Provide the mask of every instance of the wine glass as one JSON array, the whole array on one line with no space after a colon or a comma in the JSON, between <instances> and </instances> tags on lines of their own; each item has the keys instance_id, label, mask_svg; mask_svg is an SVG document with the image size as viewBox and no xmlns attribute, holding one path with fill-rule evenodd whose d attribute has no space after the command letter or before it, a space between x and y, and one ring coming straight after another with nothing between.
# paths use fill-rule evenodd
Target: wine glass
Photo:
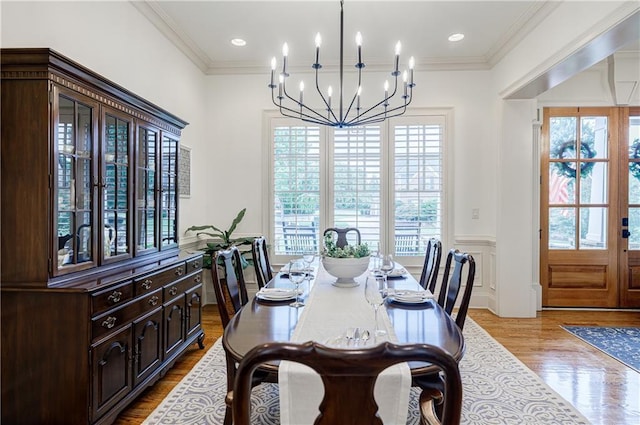
<instances>
[{"instance_id":1,"label":"wine glass","mask_svg":"<svg viewBox=\"0 0 640 425\"><path fill-rule=\"evenodd\" d=\"M395 262L394 264L393 256L390 254L383 256L382 262L380 268L381 271L387 276L392 272L395 267Z\"/></svg>"},{"instance_id":2,"label":"wine glass","mask_svg":"<svg viewBox=\"0 0 640 425\"><path fill-rule=\"evenodd\" d=\"M304 281L306 276L306 269L303 261L298 259L296 260L292 260L289 262L288 275L289 279L295 286L296 294L296 298L294 302L289 305L292 307L303 307L305 304L300 300L299 295L299 287L300 283Z\"/></svg>"},{"instance_id":3,"label":"wine glass","mask_svg":"<svg viewBox=\"0 0 640 425\"><path fill-rule=\"evenodd\" d=\"M386 331L378 328L378 311L380 306L383 305L388 293L387 280L385 275L372 275L367 276L365 284L365 297L367 301L374 309L375 330L374 335L379 336L386 335Z\"/></svg>"},{"instance_id":4,"label":"wine glass","mask_svg":"<svg viewBox=\"0 0 640 425\"><path fill-rule=\"evenodd\" d=\"M311 280L311 270L312 272L311 265L315 258L315 254L313 253L307 253L303 255L302 259L305 265L306 273L305 280Z\"/></svg>"}]
</instances>

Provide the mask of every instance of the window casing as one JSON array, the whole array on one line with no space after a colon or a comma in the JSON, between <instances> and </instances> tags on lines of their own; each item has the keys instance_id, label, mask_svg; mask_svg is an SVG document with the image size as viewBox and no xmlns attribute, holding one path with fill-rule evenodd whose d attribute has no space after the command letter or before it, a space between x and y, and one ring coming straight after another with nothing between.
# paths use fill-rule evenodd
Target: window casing
<instances>
[{"instance_id":1,"label":"window casing","mask_svg":"<svg viewBox=\"0 0 640 425\"><path fill-rule=\"evenodd\" d=\"M424 110L369 126L338 129L307 124L272 113L266 114L268 150L267 179L267 226L273 263L280 263L306 252L318 252L322 247L322 232L329 227L356 227L361 231L363 243L369 244L372 250L394 254L404 265L419 265L423 261L427 240L432 237L440 239L448 247L447 213L449 209L446 194L448 168L446 164L446 145L447 125L451 122L449 110Z\"/></svg>"}]
</instances>

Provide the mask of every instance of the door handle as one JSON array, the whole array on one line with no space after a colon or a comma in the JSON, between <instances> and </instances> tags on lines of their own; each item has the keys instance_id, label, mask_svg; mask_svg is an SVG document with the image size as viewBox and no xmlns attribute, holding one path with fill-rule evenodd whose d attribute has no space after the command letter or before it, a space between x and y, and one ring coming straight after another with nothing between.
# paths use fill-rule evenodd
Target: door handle
<instances>
[{"instance_id":1,"label":"door handle","mask_svg":"<svg viewBox=\"0 0 640 425\"><path fill-rule=\"evenodd\" d=\"M622 238L629 238L629 237L631 234L627 229L623 229L622 232Z\"/></svg>"}]
</instances>

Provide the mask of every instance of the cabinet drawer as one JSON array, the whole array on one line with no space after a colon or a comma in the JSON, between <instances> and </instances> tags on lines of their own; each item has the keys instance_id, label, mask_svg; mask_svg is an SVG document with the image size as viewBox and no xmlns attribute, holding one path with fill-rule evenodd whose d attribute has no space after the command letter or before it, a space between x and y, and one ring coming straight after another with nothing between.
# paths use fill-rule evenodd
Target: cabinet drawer
<instances>
[{"instance_id":1,"label":"cabinet drawer","mask_svg":"<svg viewBox=\"0 0 640 425\"><path fill-rule=\"evenodd\" d=\"M164 302L167 303L179 296L182 296L188 290L196 286L201 284L202 280L202 272L198 272L180 280L172 283L164 287Z\"/></svg>"},{"instance_id":2,"label":"cabinet drawer","mask_svg":"<svg viewBox=\"0 0 640 425\"><path fill-rule=\"evenodd\" d=\"M110 310L103 314L92 319L92 339L96 340L108 334L114 330L124 325L128 325L136 318L162 304L162 293L161 288L146 295L138 298L120 307Z\"/></svg>"},{"instance_id":3,"label":"cabinet drawer","mask_svg":"<svg viewBox=\"0 0 640 425\"><path fill-rule=\"evenodd\" d=\"M182 262L162 271L147 275L134 280L135 292L136 296L150 292L163 286L172 281L180 278L186 275L185 270L185 263Z\"/></svg>"},{"instance_id":4,"label":"cabinet drawer","mask_svg":"<svg viewBox=\"0 0 640 425\"><path fill-rule=\"evenodd\" d=\"M116 286L114 286L91 295L91 315L93 316L116 306L123 305L132 299L133 295L133 286L131 280Z\"/></svg>"},{"instance_id":5,"label":"cabinet drawer","mask_svg":"<svg viewBox=\"0 0 640 425\"><path fill-rule=\"evenodd\" d=\"M186 268L187 274L197 271L202 269L203 263L203 258L204 257L200 256L187 261L186 264Z\"/></svg>"}]
</instances>

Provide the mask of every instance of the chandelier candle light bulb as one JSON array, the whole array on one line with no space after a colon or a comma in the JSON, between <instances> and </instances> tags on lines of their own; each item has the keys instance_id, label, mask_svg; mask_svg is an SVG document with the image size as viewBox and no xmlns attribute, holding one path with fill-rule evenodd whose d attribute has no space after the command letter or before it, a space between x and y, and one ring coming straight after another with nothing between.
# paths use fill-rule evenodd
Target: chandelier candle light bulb
<instances>
[{"instance_id":1,"label":"chandelier candle light bulb","mask_svg":"<svg viewBox=\"0 0 640 425\"><path fill-rule=\"evenodd\" d=\"M344 100L344 0L340 0L340 56L338 73L339 77L339 86L338 99L339 110L334 111L331 107L332 90L330 86L327 99L320 90L320 81L319 71L322 67L319 61L320 48L322 41L320 33L315 34L315 62L311 66L315 71L315 84L318 96L327 108L327 115L323 113L322 108L315 109L303 103L303 86L301 82L299 99L292 97L287 91L286 80L289 76L288 69L288 59L289 51L288 44L284 43L282 48L283 62L277 97L275 91L274 77L276 68L275 57L271 63L271 80L269 87L272 93L272 101L283 116L299 119L303 121L315 124L341 128L355 126L361 126L381 122L389 118L399 116L404 114L412 100L412 91L415 86L414 79L414 61L412 56L409 61L409 75L405 71L403 75L404 86L403 95L396 97L398 85L400 55L402 43L398 41L395 47L395 53L393 67L390 74L395 78L393 93L389 95L389 82L385 80L385 93L384 98L371 106L361 107L362 72L366 65L362 62L362 34L357 32L355 38L357 50L357 61L355 65L357 86L355 94L349 99ZM355 103L355 117L353 113Z\"/></svg>"}]
</instances>

